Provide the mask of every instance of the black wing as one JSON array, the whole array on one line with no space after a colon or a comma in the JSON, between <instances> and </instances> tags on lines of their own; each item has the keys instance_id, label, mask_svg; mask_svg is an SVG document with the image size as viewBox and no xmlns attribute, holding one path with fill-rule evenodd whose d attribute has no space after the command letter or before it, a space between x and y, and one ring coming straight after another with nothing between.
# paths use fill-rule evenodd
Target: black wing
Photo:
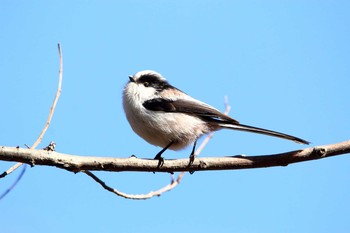
<instances>
[{"instance_id":1,"label":"black wing","mask_svg":"<svg viewBox=\"0 0 350 233\"><path fill-rule=\"evenodd\" d=\"M239 124L239 122L224 114L212 107L201 102L194 101L181 99L177 100L172 100L160 98L156 98L144 102L143 105L145 108L151 111L176 112L183 113L196 116L201 118L207 122L215 122L220 124L224 127L236 130L250 132L272 136L294 141L298 143L305 144L309 144L309 142L300 138L295 137L290 135L278 132L246 125Z\"/></svg>"},{"instance_id":2,"label":"black wing","mask_svg":"<svg viewBox=\"0 0 350 233\"><path fill-rule=\"evenodd\" d=\"M239 124L239 122L228 116L224 114L212 107L201 102L194 101L183 99L179 99L175 100L160 98L156 98L144 102L143 105L146 109L153 111L175 112L184 113L197 116L207 121L213 121L223 123L230 123Z\"/></svg>"}]
</instances>

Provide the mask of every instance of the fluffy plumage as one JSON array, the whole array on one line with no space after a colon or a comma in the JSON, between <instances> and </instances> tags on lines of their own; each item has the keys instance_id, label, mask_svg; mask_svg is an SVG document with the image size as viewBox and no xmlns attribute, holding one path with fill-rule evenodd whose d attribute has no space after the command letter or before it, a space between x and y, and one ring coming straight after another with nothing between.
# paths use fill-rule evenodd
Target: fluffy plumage
<instances>
[{"instance_id":1,"label":"fluffy plumage","mask_svg":"<svg viewBox=\"0 0 350 233\"><path fill-rule=\"evenodd\" d=\"M123 104L126 116L133 130L141 137L151 144L164 148L169 146L169 149L177 150L185 147L194 142L201 136L209 132L225 128L262 134L281 138L304 144L309 144L309 142L297 137L286 134L264 129L241 124L236 120L222 113L215 108L191 97L168 83L167 80L158 73L150 70L145 70L139 72L132 76L129 76L129 81L126 85L123 94Z\"/></svg>"}]
</instances>

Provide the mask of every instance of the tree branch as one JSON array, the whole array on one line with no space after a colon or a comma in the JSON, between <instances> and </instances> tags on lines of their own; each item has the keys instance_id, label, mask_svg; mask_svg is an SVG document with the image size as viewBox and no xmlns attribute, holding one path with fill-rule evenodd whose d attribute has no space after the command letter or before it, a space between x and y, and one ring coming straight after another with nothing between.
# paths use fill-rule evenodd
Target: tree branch
<instances>
[{"instance_id":1,"label":"tree branch","mask_svg":"<svg viewBox=\"0 0 350 233\"><path fill-rule=\"evenodd\" d=\"M134 157L126 158L106 158L86 156L81 156L65 154L51 151L38 150L10 147L0 146L0 160L7 161L15 161L33 165L53 166L70 171L75 172L90 170L91 171L102 171L119 172L128 171L151 172L169 172L192 171L221 170L227 170L257 168L279 166L286 166L293 163L319 159L343 154L350 153L350 140L344 142L333 144L307 148L306 149L277 154L253 156L241 156L243 155L211 158L196 158L193 164L189 165L189 159L165 160L164 165L158 168L158 161L151 159L142 159Z\"/></svg>"},{"instance_id":2,"label":"tree branch","mask_svg":"<svg viewBox=\"0 0 350 233\"><path fill-rule=\"evenodd\" d=\"M122 192L107 185L101 180L99 178L89 171L82 171L89 176L102 186L106 190L115 194L118 196L123 197L128 199L139 200L144 200L149 199L156 196L160 196L162 194L175 188L180 182L184 174L184 172L183 172L179 174L177 179L175 180L173 179L171 183L155 191L150 191L149 193L145 194L130 194Z\"/></svg>"},{"instance_id":3,"label":"tree branch","mask_svg":"<svg viewBox=\"0 0 350 233\"><path fill-rule=\"evenodd\" d=\"M118 196L123 197L127 199L140 200L144 200L149 199L156 196L159 196L166 192L170 191L176 187L179 184L186 173L184 171L178 174L177 178L175 180L172 172L171 175L171 183L155 191L151 191L145 194L130 194L122 192L109 186L90 171L83 171L84 173L90 177L95 181L101 185L104 189L117 195ZM215 132L210 132L206 137L194 153L195 157L199 155L204 148L208 143L213 136ZM231 108L228 102L228 98L225 96L225 100L224 102L225 106L225 110L224 114L228 114Z\"/></svg>"},{"instance_id":4,"label":"tree branch","mask_svg":"<svg viewBox=\"0 0 350 233\"><path fill-rule=\"evenodd\" d=\"M41 143L42 139L50 125L55 109L56 106L61 93L62 82L63 68L62 52L61 47L59 42L58 44L59 66L59 78L57 90L54 99L52 106L51 106L49 114L46 122L40 134L34 143L34 144L29 148L34 149ZM0 173L0 178L2 178L8 175L24 164L20 163L17 163L1 174Z\"/></svg>"}]
</instances>

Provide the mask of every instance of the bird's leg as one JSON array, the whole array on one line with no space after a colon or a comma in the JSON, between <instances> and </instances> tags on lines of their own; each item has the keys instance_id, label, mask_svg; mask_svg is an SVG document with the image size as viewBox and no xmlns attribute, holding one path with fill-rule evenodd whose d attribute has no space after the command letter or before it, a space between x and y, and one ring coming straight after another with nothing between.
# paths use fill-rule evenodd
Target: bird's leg
<instances>
[{"instance_id":1,"label":"bird's leg","mask_svg":"<svg viewBox=\"0 0 350 233\"><path fill-rule=\"evenodd\" d=\"M197 142L197 139L194 143L192 151L189 157L189 165L190 165L194 162L195 156L195 150Z\"/></svg>"},{"instance_id":2,"label":"bird's leg","mask_svg":"<svg viewBox=\"0 0 350 233\"><path fill-rule=\"evenodd\" d=\"M163 152L165 152L174 142L172 141L158 153L157 154L154 159L157 160L159 160L158 167L161 167L162 166L164 162L164 158L161 156Z\"/></svg>"}]
</instances>

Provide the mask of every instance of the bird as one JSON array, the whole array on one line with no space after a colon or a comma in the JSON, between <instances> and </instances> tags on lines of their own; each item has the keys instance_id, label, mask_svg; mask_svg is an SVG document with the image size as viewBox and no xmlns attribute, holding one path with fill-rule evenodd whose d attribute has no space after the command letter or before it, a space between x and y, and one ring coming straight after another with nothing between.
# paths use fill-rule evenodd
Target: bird
<instances>
[{"instance_id":1,"label":"bird","mask_svg":"<svg viewBox=\"0 0 350 233\"><path fill-rule=\"evenodd\" d=\"M154 159L159 160L159 164L165 163L162 155L167 149L178 150L185 148L193 143L192 151L190 155L190 163L194 161L194 156L197 140L202 136L210 132L217 131L221 129L229 129L267 135L293 141L302 144L310 144L306 140L293 136L275 131L242 124L229 116L222 113L217 109L205 103L194 98L173 86L158 72L151 70L142 70L130 76L123 90L123 106L126 117L130 125L134 132L150 144L163 148L156 155Z\"/></svg>"}]
</instances>

